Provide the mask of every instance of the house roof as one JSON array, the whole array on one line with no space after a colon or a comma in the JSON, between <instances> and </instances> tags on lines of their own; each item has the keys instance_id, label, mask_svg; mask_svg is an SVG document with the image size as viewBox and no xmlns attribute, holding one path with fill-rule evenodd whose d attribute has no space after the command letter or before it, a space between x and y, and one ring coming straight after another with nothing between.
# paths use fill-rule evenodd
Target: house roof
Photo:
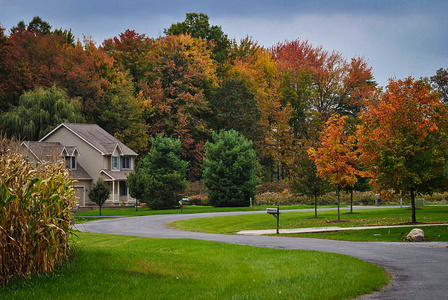
<instances>
[{"instance_id":1,"label":"house roof","mask_svg":"<svg viewBox=\"0 0 448 300\"><path fill-rule=\"evenodd\" d=\"M22 145L29 149L30 153L36 157L39 162L49 161L52 157L69 156L73 156L77 151L79 155L79 153L76 146L64 146L57 142L47 142L27 141L23 141ZM80 180L92 180L92 178L77 161L77 166L76 170L69 170L70 173L73 179Z\"/></svg>"},{"instance_id":2,"label":"house roof","mask_svg":"<svg viewBox=\"0 0 448 300\"><path fill-rule=\"evenodd\" d=\"M21 143L24 146L35 156L37 160L41 162L51 160L51 157L54 156L59 157L64 148L65 147L58 142L45 142L29 141L25 141Z\"/></svg>"},{"instance_id":3,"label":"house roof","mask_svg":"<svg viewBox=\"0 0 448 300\"><path fill-rule=\"evenodd\" d=\"M113 171L106 169L102 169L101 171L100 169L100 174L104 174L110 178L112 180L127 180L127 177L130 172L128 170L127 172L123 171ZM107 179L106 181L108 181Z\"/></svg>"},{"instance_id":4,"label":"house roof","mask_svg":"<svg viewBox=\"0 0 448 300\"><path fill-rule=\"evenodd\" d=\"M78 180L93 180L91 176L87 173L79 163L77 163L76 170L69 170L70 173L73 179Z\"/></svg>"},{"instance_id":5,"label":"house roof","mask_svg":"<svg viewBox=\"0 0 448 300\"><path fill-rule=\"evenodd\" d=\"M66 156L75 156L75 152L77 152L79 156L79 152L76 146L64 146L64 150L63 148L62 153L66 154Z\"/></svg>"},{"instance_id":6,"label":"house roof","mask_svg":"<svg viewBox=\"0 0 448 300\"><path fill-rule=\"evenodd\" d=\"M99 126L95 124L67 123L62 123L52 131L45 136L39 141L44 141L47 137L51 135L62 127L64 127L71 132L83 140L103 155L112 155L112 154L117 146L121 149L123 155L133 156L137 156L137 153L135 152Z\"/></svg>"}]
</instances>

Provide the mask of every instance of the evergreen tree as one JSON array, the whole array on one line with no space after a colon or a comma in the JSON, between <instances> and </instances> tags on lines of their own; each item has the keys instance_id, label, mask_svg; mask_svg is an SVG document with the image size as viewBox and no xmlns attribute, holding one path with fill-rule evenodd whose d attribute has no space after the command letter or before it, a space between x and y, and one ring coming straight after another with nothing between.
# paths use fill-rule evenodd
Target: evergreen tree
<instances>
[{"instance_id":1,"label":"evergreen tree","mask_svg":"<svg viewBox=\"0 0 448 300\"><path fill-rule=\"evenodd\" d=\"M188 162L181 160L181 143L180 139L173 139L159 134L156 138L151 138L151 148L141 165L134 174L130 174L128 183L130 195L141 201L146 202L151 209L167 209L175 207L182 198L182 192L187 188L187 184L185 180Z\"/></svg>"},{"instance_id":2,"label":"evergreen tree","mask_svg":"<svg viewBox=\"0 0 448 300\"><path fill-rule=\"evenodd\" d=\"M257 174L259 166L253 146L252 142L247 139L234 130L213 133L213 143L207 142L206 147L206 156L204 163L203 181L209 193L209 201L213 206L224 207L249 206L251 198L255 197L255 188L259 181Z\"/></svg>"}]
</instances>

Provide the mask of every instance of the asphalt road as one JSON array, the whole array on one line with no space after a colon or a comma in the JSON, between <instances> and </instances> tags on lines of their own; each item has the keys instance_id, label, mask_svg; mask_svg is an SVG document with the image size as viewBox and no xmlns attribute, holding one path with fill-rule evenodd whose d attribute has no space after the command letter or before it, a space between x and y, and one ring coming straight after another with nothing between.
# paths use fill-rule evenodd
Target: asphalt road
<instances>
[{"instance_id":1,"label":"asphalt road","mask_svg":"<svg viewBox=\"0 0 448 300\"><path fill-rule=\"evenodd\" d=\"M337 253L353 256L386 268L393 276L392 282L380 292L365 296L361 299L448 299L448 242L420 243L351 242L317 239L280 237L272 236L255 236L227 235L182 231L169 228L165 224L178 220L202 217L244 214L249 212L240 212L236 213L219 213L147 216L127 218L102 220L75 225L79 231L156 238L195 239L234 244L238 244L270 248L289 249L312 250Z\"/></svg>"}]
</instances>

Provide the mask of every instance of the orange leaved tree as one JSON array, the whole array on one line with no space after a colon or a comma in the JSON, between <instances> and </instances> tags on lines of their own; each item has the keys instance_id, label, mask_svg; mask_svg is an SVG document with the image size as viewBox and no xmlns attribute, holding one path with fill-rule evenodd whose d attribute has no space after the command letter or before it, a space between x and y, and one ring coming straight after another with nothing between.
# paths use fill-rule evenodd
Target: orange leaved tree
<instances>
[{"instance_id":1,"label":"orange leaved tree","mask_svg":"<svg viewBox=\"0 0 448 300\"><path fill-rule=\"evenodd\" d=\"M415 205L415 195L420 194L430 194L434 191L446 187L448 182L446 174L448 154L448 141L447 106L442 103L439 93L432 90L430 84L427 79L416 80L410 77L403 80L390 80L385 92L379 94L368 101L366 111L362 116L362 123L358 128L357 134L361 153L361 160L365 166L369 166L376 189L410 196L412 208L412 222L416 224Z\"/></svg>"},{"instance_id":2,"label":"orange leaved tree","mask_svg":"<svg viewBox=\"0 0 448 300\"><path fill-rule=\"evenodd\" d=\"M356 169L358 162L358 153L356 149L356 140L354 135L348 134L345 130L347 116L332 115L326 123L326 127L322 132L320 136L321 145L317 150L311 147L308 151L309 156L316 164L318 176L326 180L337 188L338 206L338 222L340 219L340 214L339 210L340 204L340 189L350 185L352 188L357 181L356 175L363 175L363 172Z\"/></svg>"}]
</instances>

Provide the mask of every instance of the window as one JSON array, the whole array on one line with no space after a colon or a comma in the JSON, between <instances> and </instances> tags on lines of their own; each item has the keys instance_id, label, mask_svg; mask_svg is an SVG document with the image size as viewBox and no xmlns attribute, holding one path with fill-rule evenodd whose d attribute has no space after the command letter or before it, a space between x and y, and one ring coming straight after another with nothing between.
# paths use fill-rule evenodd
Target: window
<instances>
[{"instance_id":1,"label":"window","mask_svg":"<svg viewBox=\"0 0 448 300\"><path fill-rule=\"evenodd\" d=\"M126 196L127 194L127 186L125 181L119 181L120 196Z\"/></svg>"},{"instance_id":2,"label":"window","mask_svg":"<svg viewBox=\"0 0 448 300\"><path fill-rule=\"evenodd\" d=\"M77 157L73 156L71 158L71 168L72 170L76 170L76 158Z\"/></svg>"},{"instance_id":3,"label":"window","mask_svg":"<svg viewBox=\"0 0 448 300\"><path fill-rule=\"evenodd\" d=\"M65 158L66 168L73 170L76 170L76 157L74 156L66 156Z\"/></svg>"},{"instance_id":4,"label":"window","mask_svg":"<svg viewBox=\"0 0 448 300\"><path fill-rule=\"evenodd\" d=\"M121 169L131 169L131 158L129 157L123 156L125 157L121 157Z\"/></svg>"},{"instance_id":5,"label":"window","mask_svg":"<svg viewBox=\"0 0 448 300\"><path fill-rule=\"evenodd\" d=\"M112 169L119 169L119 157L115 156L113 156L112 159Z\"/></svg>"}]
</instances>

